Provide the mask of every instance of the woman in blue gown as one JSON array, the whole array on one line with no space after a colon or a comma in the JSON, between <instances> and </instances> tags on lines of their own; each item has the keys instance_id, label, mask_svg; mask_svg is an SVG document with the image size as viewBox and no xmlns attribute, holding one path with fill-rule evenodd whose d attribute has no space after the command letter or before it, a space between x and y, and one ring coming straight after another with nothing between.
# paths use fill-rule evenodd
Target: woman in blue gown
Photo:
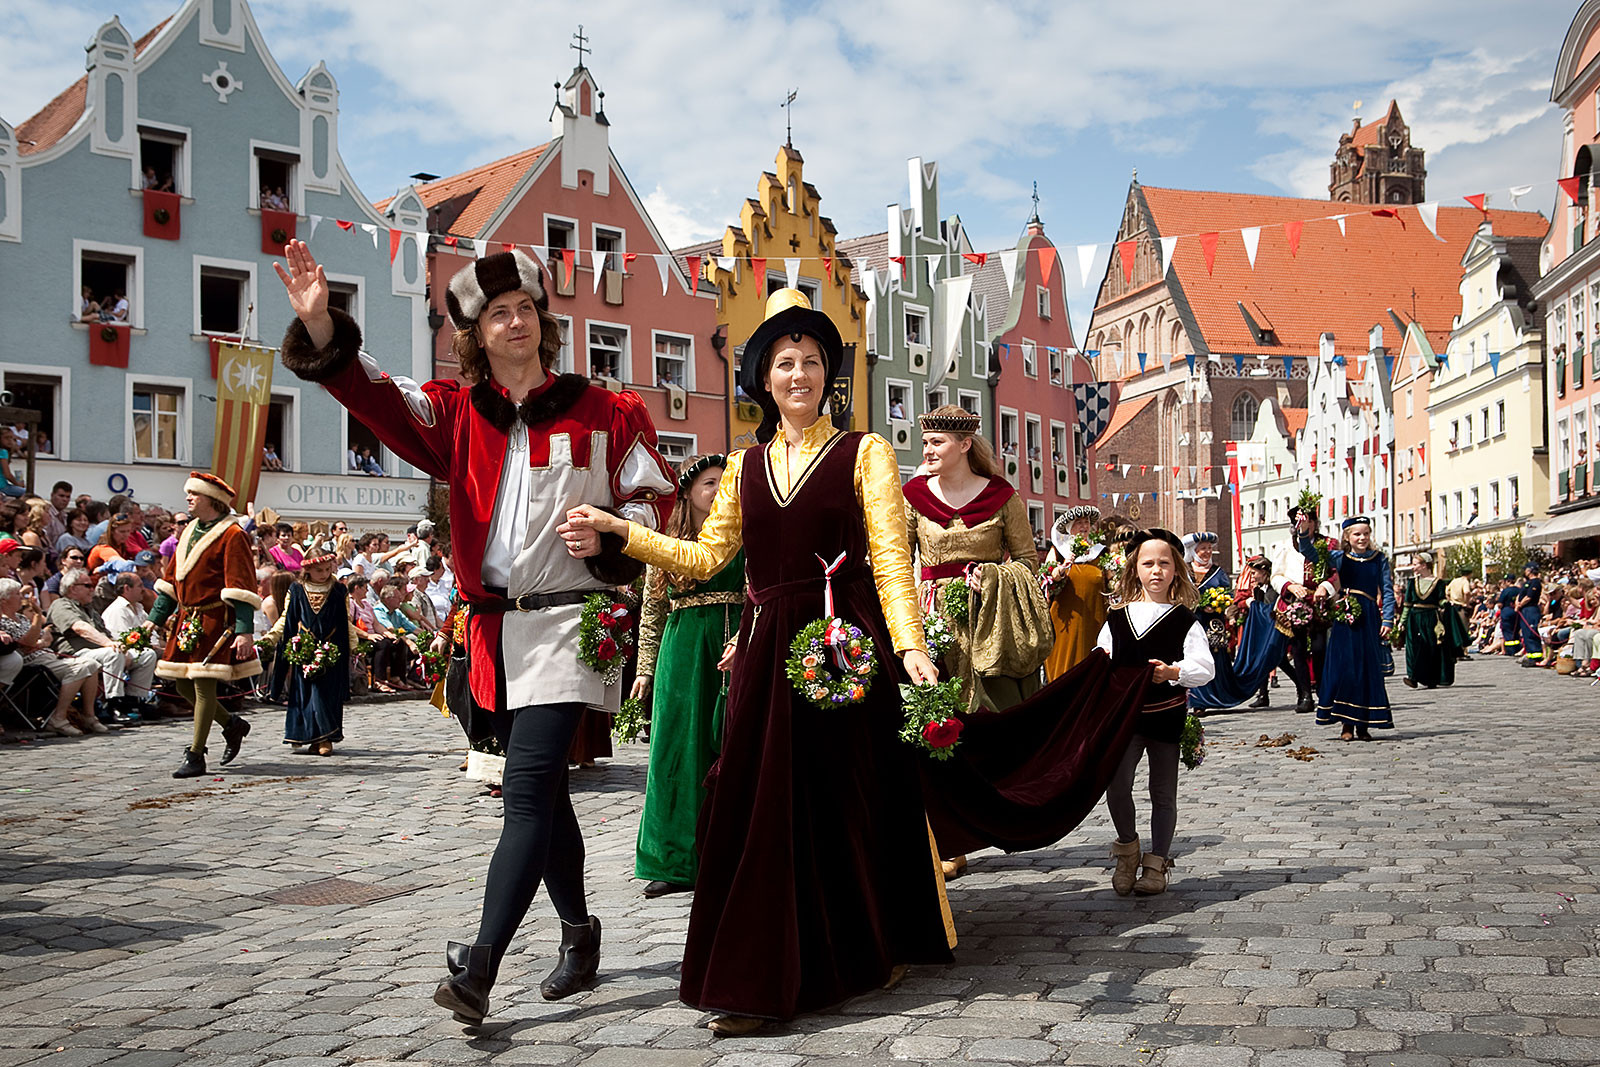
<instances>
[{"instance_id":1,"label":"woman in blue gown","mask_svg":"<svg viewBox=\"0 0 1600 1067\"><path fill-rule=\"evenodd\" d=\"M1343 521L1344 548L1331 552L1331 579L1318 588L1320 598L1350 592L1361 603L1361 616L1352 624L1333 622L1327 637L1324 670L1318 686L1317 724L1326 726L1337 722L1342 725L1341 740L1371 740L1369 729L1393 729L1393 719L1384 684L1382 650L1395 618L1395 602L1389 558L1372 546L1371 520L1363 515ZM1316 552L1309 536L1297 540L1302 555L1311 560Z\"/></svg>"}]
</instances>

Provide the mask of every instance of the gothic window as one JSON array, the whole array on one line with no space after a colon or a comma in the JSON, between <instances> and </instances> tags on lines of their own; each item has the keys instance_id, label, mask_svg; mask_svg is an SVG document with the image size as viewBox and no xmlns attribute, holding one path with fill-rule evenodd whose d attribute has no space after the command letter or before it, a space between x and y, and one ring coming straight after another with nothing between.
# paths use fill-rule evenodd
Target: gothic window
<instances>
[{"instance_id":1,"label":"gothic window","mask_svg":"<svg viewBox=\"0 0 1600 1067\"><path fill-rule=\"evenodd\" d=\"M1253 434L1259 407L1258 401L1252 394L1245 392L1237 395L1231 406L1230 433L1230 440L1249 440Z\"/></svg>"}]
</instances>

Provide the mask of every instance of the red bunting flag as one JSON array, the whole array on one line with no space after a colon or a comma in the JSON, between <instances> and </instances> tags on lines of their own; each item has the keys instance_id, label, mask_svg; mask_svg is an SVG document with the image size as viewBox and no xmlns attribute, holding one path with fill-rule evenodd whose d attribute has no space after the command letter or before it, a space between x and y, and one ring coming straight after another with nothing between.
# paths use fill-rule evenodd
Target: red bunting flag
<instances>
[{"instance_id":1,"label":"red bunting flag","mask_svg":"<svg viewBox=\"0 0 1600 1067\"><path fill-rule=\"evenodd\" d=\"M1274 466L1276 475L1281 477L1282 471L1282 463L1275 463Z\"/></svg>"},{"instance_id":2,"label":"red bunting flag","mask_svg":"<svg viewBox=\"0 0 1600 1067\"><path fill-rule=\"evenodd\" d=\"M392 265L396 257L401 243L403 235L402 231L395 229L389 229L389 259Z\"/></svg>"},{"instance_id":3,"label":"red bunting flag","mask_svg":"<svg viewBox=\"0 0 1600 1067\"><path fill-rule=\"evenodd\" d=\"M449 247L457 247L459 243L459 238L454 235L446 235L443 239L445 244Z\"/></svg>"},{"instance_id":4,"label":"red bunting flag","mask_svg":"<svg viewBox=\"0 0 1600 1067\"><path fill-rule=\"evenodd\" d=\"M1420 444L1417 447L1418 459L1425 462L1425 445Z\"/></svg>"},{"instance_id":5,"label":"red bunting flag","mask_svg":"<svg viewBox=\"0 0 1600 1067\"><path fill-rule=\"evenodd\" d=\"M1219 236L1219 232L1200 233L1200 241L1209 277L1213 272Z\"/></svg>"},{"instance_id":6,"label":"red bunting flag","mask_svg":"<svg viewBox=\"0 0 1600 1067\"><path fill-rule=\"evenodd\" d=\"M1297 256L1304 225L1303 221L1293 220L1284 223L1284 229L1289 249L1292 257Z\"/></svg>"},{"instance_id":7,"label":"red bunting flag","mask_svg":"<svg viewBox=\"0 0 1600 1067\"><path fill-rule=\"evenodd\" d=\"M833 280L833 261L832 257L822 257L825 273L830 282Z\"/></svg>"},{"instance_id":8,"label":"red bunting flag","mask_svg":"<svg viewBox=\"0 0 1600 1067\"><path fill-rule=\"evenodd\" d=\"M690 280L691 292L697 286L699 278L702 257L698 255L688 255L685 259Z\"/></svg>"},{"instance_id":9,"label":"red bunting flag","mask_svg":"<svg viewBox=\"0 0 1600 1067\"><path fill-rule=\"evenodd\" d=\"M516 246L514 243L501 242L502 252L509 253L515 250Z\"/></svg>"},{"instance_id":10,"label":"red bunting flag","mask_svg":"<svg viewBox=\"0 0 1600 1067\"><path fill-rule=\"evenodd\" d=\"M1148 465L1141 465L1140 468L1141 476L1148 473Z\"/></svg>"},{"instance_id":11,"label":"red bunting flag","mask_svg":"<svg viewBox=\"0 0 1600 1067\"><path fill-rule=\"evenodd\" d=\"M574 284L575 258L576 249L561 249L564 279L563 287L569 288Z\"/></svg>"},{"instance_id":12,"label":"red bunting flag","mask_svg":"<svg viewBox=\"0 0 1600 1067\"><path fill-rule=\"evenodd\" d=\"M339 219L335 219L335 223L341 230L348 231L352 230L354 226L354 222Z\"/></svg>"},{"instance_id":13,"label":"red bunting flag","mask_svg":"<svg viewBox=\"0 0 1600 1067\"><path fill-rule=\"evenodd\" d=\"M1131 284L1134 262L1135 250L1135 241L1130 240L1118 242L1116 246L1120 257L1126 284Z\"/></svg>"},{"instance_id":14,"label":"red bunting flag","mask_svg":"<svg viewBox=\"0 0 1600 1067\"><path fill-rule=\"evenodd\" d=\"M987 253L978 252L962 253L964 259L980 267L986 265Z\"/></svg>"},{"instance_id":15,"label":"red bunting flag","mask_svg":"<svg viewBox=\"0 0 1600 1067\"><path fill-rule=\"evenodd\" d=\"M757 292L764 294L767 260L763 257L752 257L750 261L754 274Z\"/></svg>"},{"instance_id":16,"label":"red bunting flag","mask_svg":"<svg viewBox=\"0 0 1600 1067\"><path fill-rule=\"evenodd\" d=\"M1575 176L1559 179L1557 183L1574 203L1580 203L1580 178Z\"/></svg>"},{"instance_id":17,"label":"red bunting flag","mask_svg":"<svg viewBox=\"0 0 1600 1067\"><path fill-rule=\"evenodd\" d=\"M639 254L625 251L623 259L624 267L625 269L633 263L637 258Z\"/></svg>"},{"instance_id":18,"label":"red bunting flag","mask_svg":"<svg viewBox=\"0 0 1600 1067\"><path fill-rule=\"evenodd\" d=\"M1174 479L1178 478L1180 467L1178 466L1172 466L1172 475Z\"/></svg>"},{"instance_id":19,"label":"red bunting flag","mask_svg":"<svg viewBox=\"0 0 1600 1067\"><path fill-rule=\"evenodd\" d=\"M1486 198L1487 194L1480 193L1463 196L1463 199L1481 212L1487 214L1486 203Z\"/></svg>"},{"instance_id":20,"label":"red bunting flag","mask_svg":"<svg viewBox=\"0 0 1600 1067\"><path fill-rule=\"evenodd\" d=\"M1377 217L1392 218L1399 222L1404 230L1406 228L1405 221L1401 216L1397 209L1385 207L1371 210L1370 214Z\"/></svg>"},{"instance_id":21,"label":"red bunting flag","mask_svg":"<svg viewBox=\"0 0 1600 1067\"><path fill-rule=\"evenodd\" d=\"M905 275L906 257L902 256L890 256L890 261L898 264L900 268L901 279L904 283Z\"/></svg>"},{"instance_id":22,"label":"red bunting flag","mask_svg":"<svg viewBox=\"0 0 1600 1067\"><path fill-rule=\"evenodd\" d=\"M1044 285L1048 286L1053 273L1057 254L1056 248L1052 245L1042 245L1037 248L1041 280Z\"/></svg>"}]
</instances>

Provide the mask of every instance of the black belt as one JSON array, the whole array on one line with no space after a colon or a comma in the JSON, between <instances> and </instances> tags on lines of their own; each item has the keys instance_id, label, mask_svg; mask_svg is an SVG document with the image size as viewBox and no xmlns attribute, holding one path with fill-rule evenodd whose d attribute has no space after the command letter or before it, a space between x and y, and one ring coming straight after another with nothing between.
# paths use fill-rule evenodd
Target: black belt
<instances>
[{"instance_id":1,"label":"black belt","mask_svg":"<svg viewBox=\"0 0 1600 1067\"><path fill-rule=\"evenodd\" d=\"M516 611L523 612L544 610L549 608L584 604L590 597L603 590L590 589L559 592L526 594L513 598L500 597L484 602L473 602L471 606L473 613L490 614L501 614Z\"/></svg>"}]
</instances>

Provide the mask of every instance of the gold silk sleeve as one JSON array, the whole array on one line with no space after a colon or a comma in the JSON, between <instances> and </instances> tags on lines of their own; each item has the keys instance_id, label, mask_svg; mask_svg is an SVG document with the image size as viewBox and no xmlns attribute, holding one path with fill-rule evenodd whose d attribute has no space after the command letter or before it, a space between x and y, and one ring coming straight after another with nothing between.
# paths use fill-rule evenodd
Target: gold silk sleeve
<instances>
[{"instance_id":1,"label":"gold silk sleeve","mask_svg":"<svg viewBox=\"0 0 1600 1067\"><path fill-rule=\"evenodd\" d=\"M873 578L896 652L902 654L913 649L927 652L909 544L907 508L892 446L878 434L864 435L857 456L855 475L856 493L864 514Z\"/></svg>"},{"instance_id":2,"label":"gold silk sleeve","mask_svg":"<svg viewBox=\"0 0 1600 1067\"><path fill-rule=\"evenodd\" d=\"M1023 563L1036 574L1039 568L1039 559L1031 525L1028 520L1026 507L1020 495L1013 495L1003 508L1001 514L1005 547L1012 561Z\"/></svg>"},{"instance_id":3,"label":"gold silk sleeve","mask_svg":"<svg viewBox=\"0 0 1600 1067\"><path fill-rule=\"evenodd\" d=\"M681 540L655 531L636 523L629 522L625 553L631 557L673 573L701 581L707 580L721 571L742 547L742 514L739 491L744 452L740 451L730 455L709 515L702 527L697 541Z\"/></svg>"}]
</instances>

